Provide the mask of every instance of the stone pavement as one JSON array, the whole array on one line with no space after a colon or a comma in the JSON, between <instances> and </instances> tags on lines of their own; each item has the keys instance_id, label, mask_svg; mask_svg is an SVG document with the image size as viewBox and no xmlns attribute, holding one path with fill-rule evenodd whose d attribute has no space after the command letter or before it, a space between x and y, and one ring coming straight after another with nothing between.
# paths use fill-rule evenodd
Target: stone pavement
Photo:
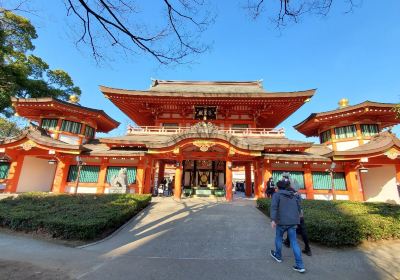
<instances>
[{"instance_id":1,"label":"stone pavement","mask_svg":"<svg viewBox=\"0 0 400 280\"><path fill-rule=\"evenodd\" d=\"M313 257L303 256L307 271L304 276L290 269L295 260L290 249L283 248L283 263L277 263L270 258L269 252L274 242L274 231L270 228L268 218L256 209L254 201L241 198L237 198L233 203L219 202L209 199L184 199L175 202L172 198L156 198L151 205L109 238L101 242L78 248L73 248L19 236L0 233L0 260L28 263L46 271L52 270L74 279L172 279L177 280L196 279L230 279L349 279L400 279L400 242L381 242L355 249L335 249L313 246ZM0 279L4 276L0 265Z\"/></svg>"}]
</instances>

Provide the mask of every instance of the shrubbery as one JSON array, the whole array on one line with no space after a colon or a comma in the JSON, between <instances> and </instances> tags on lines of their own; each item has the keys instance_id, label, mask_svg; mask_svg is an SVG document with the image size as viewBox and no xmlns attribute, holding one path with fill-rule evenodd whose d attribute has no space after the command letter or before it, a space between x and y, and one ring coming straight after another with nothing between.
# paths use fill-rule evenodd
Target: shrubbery
<instances>
[{"instance_id":1,"label":"shrubbery","mask_svg":"<svg viewBox=\"0 0 400 280\"><path fill-rule=\"evenodd\" d=\"M151 199L151 195L114 194L94 195L95 194L63 195L58 195L43 193L26 193L14 198L7 198L0 201L0 226L6 227L14 230L18 230L30 232L34 231L49 234L53 237L65 239L88 240L101 237L106 233L116 229L142 209L148 205Z\"/></svg>"},{"instance_id":2,"label":"shrubbery","mask_svg":"<svg viewBox=\"0 0 400 280\"><path fill-rule=\"evenodd\" d=\"M303 203L305 222L308 234L310 240L316 242L329 246L354 246L359 244L364 240L400 239L400 206L383 203L368 203L345 201L332 201L304 200ZM267 215L269 216L271 200L263 198L257 200L257 207Z\"/></svg>"}]
</instances>

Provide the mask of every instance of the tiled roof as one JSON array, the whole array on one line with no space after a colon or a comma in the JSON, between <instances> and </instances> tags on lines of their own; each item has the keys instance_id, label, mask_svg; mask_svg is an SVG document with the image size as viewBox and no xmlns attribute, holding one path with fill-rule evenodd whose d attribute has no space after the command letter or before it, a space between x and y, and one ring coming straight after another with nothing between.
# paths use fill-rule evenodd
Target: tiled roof
<instances>
[{"instance_id":1,"label":"tiled roof","mask_svg":"<svg viewBox=\"0 0 400 280\"><path fill-rule=\"evenodd\" d=\"M337 151L331 152L325 155L330 157L333 156L347 156L364 157L368 157L369 155L373 155L386 152L392 147L396 147L400 149L400 139L396 137L396 135L388 131L386 131L373 136L368 143L359 146L348 150L342 151Z\"/></svg>"},{"instance_id":2,"label":"tiled roof","mask_svg":"<svg viewBox=\"0 0 400 280\"><path fill-rule=\"evenodd\" d=\"M100 89L107 97L114 94L126 96L152 96L150 97L158 96L194 98L215 97L224 97L241 98L239 97L248 98L248 97L255 98L297 98L295 97L304 98L311 98L317 89L303 90L305 91L281 92L267 92L261 87L254 85L249 86L227 85L164 85L166 86L155 87L148 90L134 90L120 89L103 86L100 86Z\"/></svg>"},{"instance_id":3,"label":"tiled roof","mask_svg":"<svg viewBox=\"0 0 400 280\"><path fill-rule=\"evenodd\" d=\"M225 81L177 81L157 80L153 80L151 86L149 90L152 91L168 92L172 92L213 93L266 93L262 85L262 81L233 82Z\"/></svg>"},{"instance_id":4,"label":"tiled roof","mask_svg":"<svg viewBox=\"0 0 400 280\"><path fill-rule=\"evenodd\" d=\"M267 153L263 155L265 159L278 160L300 161L317 161L326 162L331 161L330 158L317 155L308 153L300 153L296 154L292 153Z\"/></svg>"},{"instance_id":5,"label":"tiled roof","mask_svg":"<svg viewBox=\"0 0 400 280\"><path fill-rule=\"evenodd\" d=\"M367 101L354 105L329 111L310 114L308 117L301 122L293 126L297 130L308 137L313 136L318 136L318 129L326 123L334 124L344 120L348 121L350 117L355 118L357 121L367 117L368 115L377 122L380 122L380 127L388 127L400 123L400 120L396 119L396 113L392 109L397 105L393 103L383 103L370 101Z\"/></svg>"},{"instance_id":6,"label":"tiled roof","mask_svg":"<svg viewBox=\"0 0 400 280\"><path fill-rule=\"evenodd\" d=\"M97 156L133 156L133 155L137 156L144 155L144 151L136 151L120 149L112 149L108 146L105 144L101 143L96 139L87 144L82 145L87 150L82 154L86 155Z\"/></svg>"},{"instance_id":7,"label":"tiled roof","mask_svg":"<svg viewBox=\"0 0 400 280\"><path fill-rule=\"evenodd\" d=\"M21 140L27 138L33 141L38 144L51 148L56 148L70 150L81 150L83 149L81 145L75 145L66 143L59 140L54 139L47 134L46 131L36 126L32 126L29 128L24 130L17 136L9 138L0 139L0 145L4 145L13 143Z\"/></svg>"},{"instance_id":8,"label":"tiled roof","mask_svg":"<svg viewBox=\"0 0 400 280\"><path fill-rule=\"evenodd\" d=\"M173 135L131 135L99 139L99 141L103 143L133 145L143 145L148 148L163 148L172 146L185 139L217 139L224 140L240 148L250 150L256 150L260 151L266 148L293 148L300 147L305 149L311 147L312 143L310 142L297 141L284 138L250 137L234 136L229 134L216 132L216 133L200 135L198 134L185 133Z\"/></svg>"},{"instance_id":9,"label":"tiled roof","mask_svg":"<svg viewBox=\"0 0 400 280\"><path fill-rule=\"evenodd\" d=\"M112 118L102 110L96 109L91 108L68 102L55 98L51 97L35 98L16 98L12 97L11 99L14 107L16 107L17 112L22 116L24 116L24 110L30 107L30 112L34 108L45 110L56 110L59 112L63 113L67 112L72 115L81 114L90 118L94 120L97 124L97 131L102 132L108 132L113 129L119 126L120 123ZM57 105L58 109L55 108ZM35 113L38 115L40 113ZM29 118L30 116L26 116Z\"/></svg>"}]
</instances>

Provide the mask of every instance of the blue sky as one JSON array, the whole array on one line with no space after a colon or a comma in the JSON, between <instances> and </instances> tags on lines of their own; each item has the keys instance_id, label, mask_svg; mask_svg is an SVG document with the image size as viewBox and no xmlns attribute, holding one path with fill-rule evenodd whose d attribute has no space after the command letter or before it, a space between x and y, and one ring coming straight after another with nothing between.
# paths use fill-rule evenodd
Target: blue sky
<instances>
[{"instance_id":1,"label":"blue sky","mask_svg":"<svg viewBox=\"0 0 400 280\"><path fill-rule=\"evenodd\" d=\"M310 102L306 104L279 126L285 128L287 137L302 140L307 139L291 127L304 119L311 113L335 109L340 98L349 98L351 105L367 100L383 102L400 102L400 0L376 1L365 1L351 13L346 13L347 7L343 0L334 0L334 5L329 15L323 18L315 16L304 18L297 24L292 24L279 31L265 18L255 21L251 20L237 1L218 1L214 6L217 16L215 22L204 34L203 39L211 44L210 50L196 58L196 63L172 67L161 67L153 58L143 56L126 58L122 56L112 55L113 49L109 50L111 60L100 66L96 65L88 49L76 47L65 17L66 11L62 0L43 1L33 0L30 5L36 10L34 15L27 15L37 27L39 38L34 42L36 46L35 54L40 56L54 68L64 69L71 75L74 81L82 90L81 105L102 109L121 123L121 127L111 134L123 134L125 125L130 122L124 114L101 94L98 85L129 89L147 89L150 85L150 78L178 80L253 80L263 79L265 89L269 91L292 91L318 88L317 93ZM395 131L399 135L400 130L396 127Z\"/></svg>"}]
</instances>

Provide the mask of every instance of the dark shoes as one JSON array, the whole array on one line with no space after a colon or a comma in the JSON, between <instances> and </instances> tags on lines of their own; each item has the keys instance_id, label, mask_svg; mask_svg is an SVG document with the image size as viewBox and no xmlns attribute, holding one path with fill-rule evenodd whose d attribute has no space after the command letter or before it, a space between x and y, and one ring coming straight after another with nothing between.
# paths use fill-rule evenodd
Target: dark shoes
<instances>
[{"instance_id":1,"label":"dark shoes","mask_svg":"<svg viewBox=\"0 0 400 280\"><path fill-rule=\"evenodd\" d=\"M312 254L311 249L305 249L301 251L308 256L312 256Z\"/></svg>"},{"instance_id":2,"label":"dark shoes","mask_svg":"<svg viewBox=\"0 0 400 280\"><path fill-rule=\"evenodd\" d=\"M283 262L282 261L282 259L277 257L275 252L274 250L270 250L270 254L273 259L279 263ZM301 268L297 266L293 266L292 269L298 272L303 273L306 271L305 268ZM311 254L311 251L310 252Z\"/></svg>"},{"instance_id":3,"label":"dark shoes","mask_svg":"<svg viewBox=\"0 0 400 280\"><path fill-rule=\"evenodd\" d=\"M270 252L271 257L275 260L280 263L282 262L282 259L277 257L275 252L276 251L272 250Z\"/></svg>"},{"instance_id":4,"label":"dark shoes","mask_svg":"<svg viewBox=\"0 0 400 280\"><path fill-rule=\"evenodd\" d=\"M297 271L301 273L304 273L306 271L305 268L301 268L297 266L293 266L293 270Z\"/></svg>"}]
</instances>

